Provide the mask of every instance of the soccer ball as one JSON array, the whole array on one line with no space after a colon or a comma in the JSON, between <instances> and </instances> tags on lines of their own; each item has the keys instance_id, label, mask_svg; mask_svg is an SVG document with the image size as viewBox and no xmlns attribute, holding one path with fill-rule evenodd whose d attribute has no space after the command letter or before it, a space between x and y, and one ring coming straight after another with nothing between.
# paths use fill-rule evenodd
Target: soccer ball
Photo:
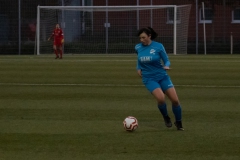
<instances>
[{"instance_id":1,"label":"soccer ball","mask_svg":"<svg viewBox=\"0 0 240 160\"><path fill-rule=\"evenodd\" d=\"M138 122L136 118L132 116L129 116L125 118L123 122L124 128L126 131L130 131L131 132L137 129L138 127Z\"/></svg>"}]
</instances>

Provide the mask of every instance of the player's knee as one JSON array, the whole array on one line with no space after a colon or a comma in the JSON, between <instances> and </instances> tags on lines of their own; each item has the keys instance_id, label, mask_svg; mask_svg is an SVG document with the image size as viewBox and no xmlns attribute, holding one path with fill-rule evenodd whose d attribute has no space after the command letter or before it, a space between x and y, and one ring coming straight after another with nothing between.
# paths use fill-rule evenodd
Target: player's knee
<instances>
[{"instance_id":1,"label":"player's knee","mask_svg":"<svg viewBox=\"0 0 240 160\"><path fill-rule=\"evenodd\" d=\"M177 100L173 100L172 102L172 106L175 106L176 107L180 105L179 101Z\"/></svg>"},{"instance_id":2,"label":"player's knee","mask_svg":"<svg viewBox=\"0 0 240 160\"><path fill-rule=\"evenodd\" d=\"M165 104L165 100L163 99L157 99L158 106L159 105L164 105Z\"/></svg>"}]
</instances>

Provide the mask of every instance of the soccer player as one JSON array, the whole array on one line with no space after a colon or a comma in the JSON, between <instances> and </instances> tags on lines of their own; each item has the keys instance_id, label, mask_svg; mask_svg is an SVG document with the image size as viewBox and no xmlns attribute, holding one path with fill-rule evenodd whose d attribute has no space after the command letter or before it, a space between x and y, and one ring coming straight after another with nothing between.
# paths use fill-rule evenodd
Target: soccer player
<instances>
[{"instance_id":1,"label":"soccer player","mask_svg":"<svg viewBox=\"0 0 240 160\"><path fill-rule=\"evenodd\" d=\"M62 46L64 42L63 32L59 25L60 24L56 24L56 26L52 34L48 39L48 42L53 36L54 38L53 48L56 55L56 58L55 59L59 58L62 59ZM59 55L58 53L59 50Z\"/></svg>"},{"instance_id":2,"label":"soccer player","mask_svg":"<svg viewBox=\"0 0 240 160\"><path fill-rule=\"evenodd\" d=\"M182 111L178 97L175 89L170 77L167 72L170 68L170 62L164 47L162 44L153 40L159 35L150 27L146 27L148 28L143 28L138 31L138 35L141 43L137 44L135 48L137 55L137 71L138 75L142 78L142 81L145 86L154 97L157 101L157 105L163 117L166 127L172 127L172 123L170 117L169 117L165 100L165 94L169 98L172 104L172 110L175 116L175 125L177 129L183 131L182 120Z\"/></svg>"}]
</instances>

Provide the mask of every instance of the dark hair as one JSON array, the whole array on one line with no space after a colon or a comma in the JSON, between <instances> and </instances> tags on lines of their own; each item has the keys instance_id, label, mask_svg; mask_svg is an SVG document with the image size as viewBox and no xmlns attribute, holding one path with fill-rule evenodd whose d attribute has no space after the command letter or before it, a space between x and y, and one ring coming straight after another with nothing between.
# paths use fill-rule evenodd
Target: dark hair
<instances>
[{"instance_id":1,"label":"dark hair","mask_svg":"<svg viewBox=\"0 0 240 160\"><path fill-rule=\"evenodd\" d=\"M151 40L153 40L159 35L152 29L154 28L148 27L147 28L143 28L139 30L137 36L140 36L140 34L145 33L149 36L151 36Z\"/></svg>"}]
</instances>

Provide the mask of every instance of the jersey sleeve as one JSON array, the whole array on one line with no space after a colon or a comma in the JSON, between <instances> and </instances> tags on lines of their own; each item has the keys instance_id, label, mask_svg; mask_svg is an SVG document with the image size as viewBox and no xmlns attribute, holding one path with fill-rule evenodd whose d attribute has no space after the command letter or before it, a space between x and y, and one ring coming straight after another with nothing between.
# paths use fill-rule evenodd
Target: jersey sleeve
<instances>
[{"instance_id":1,"label":"jersey sleeve","mask_svg":"<svg viewBox=\"0 0 240 160\"><path fill-rule=\"evenodd\" d=\"M141 70L140 63L139 59L137 57L137 64L136 68L137 70ZM138 51L139 45L136 45L135 47L135 51L138 56Z\"/></svg>"},{"instance_id":2,"label":"jersey sleeve","mask_svg":"<svg viewBox=\"0 0 240 160\"><path fill-rule=\"evenodd\" d=\"M168 66L170 66L170 62L167 54L163 45L161 43L160 51L160 55L162 59L163 63L164 61L164 66L170 67Z\"/></svg>"},{"instance_id":3,"label":"jersey sleeve","mask_svg":"<svg viewBox=\"0 0 240 160\"><path fill-rule=\"evenodd\" d=\"M50 37L50 38L54 37L54 31L55 31L54 29Z\"/></svg>"},{"instance_id":4,"label":"jersey sleeve","mask_svg":"<svg viewBox=\"0 0 240 160\"><path fill-rule=\"evenodd\" d=\"M140 63L139 59L137 59L137 64L136 68L137 70L141 70Z\"/></svg>"}]
</instances>

